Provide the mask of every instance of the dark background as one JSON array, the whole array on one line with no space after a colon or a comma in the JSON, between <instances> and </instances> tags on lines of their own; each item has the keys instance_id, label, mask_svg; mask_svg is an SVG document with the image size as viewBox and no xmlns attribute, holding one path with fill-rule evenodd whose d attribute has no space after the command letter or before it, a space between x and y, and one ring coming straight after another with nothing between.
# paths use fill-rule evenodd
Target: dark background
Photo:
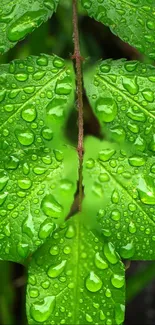
<instances>
[{"instance_id":1,"label":"dark background","mask_svg":"<svg viewBox=\"0 0 155 325\"><path fill-rule=\"evenodd\" d=\"M72 30L71 19L72 21L71 1L65 0L61 0L57 13L51 19L40 27L6 54L0 58L0 63L6 63L15 58L24 58L29 55L37 55L40 53L45 53L50 54L54 53L64 58L69 59L73 53ZM126 272L127 286L127 302L125 325L155 325L155 262L139 262L124 262L128 268ZM97 61L101 59L114 58L112 59L126 58L130 60L136 59L147 63L147 58L143 57L133 48L112 34L109 29L94 20L87 17L85 13L79 8L79 23L81 47L81 54L85 59L84 68L91 66ZM27 271L22 265L6 262L0 262L0 277L1 281L0 290L0 324L5 325L26 325L25 304L25 296ZM94 135L100 137L100 130L99 125L91 110L91 109L84 93L84 109L85 135ZM76 146L77 134L77 128L75 128L77 117L77 112L73 109L66 125L66 134Z\"/></svg>"}]
</instances>

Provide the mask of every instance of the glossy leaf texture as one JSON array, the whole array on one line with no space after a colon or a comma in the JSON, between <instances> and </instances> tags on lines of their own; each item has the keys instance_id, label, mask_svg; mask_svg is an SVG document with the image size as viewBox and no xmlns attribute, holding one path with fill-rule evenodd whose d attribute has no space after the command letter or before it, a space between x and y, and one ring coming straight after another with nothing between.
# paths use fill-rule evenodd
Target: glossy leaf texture
<instances>
[{"instance_id":1,"label":"glossy leaf texture","mask_svg":"<svg viewBox=\"0 0 155 325\"><path fill-rule=\"evenodd\" d=\"M131 45L136 48L141 52L147 55L152 59L155 59L155 38L154 34L155 28L155 0L103 0L81 0L82 5L87 11L89 16L106 25L110 27L111 31L123 40Z\"/></svg>"},{"instance_id":2,"label":"glossy leaf texture","mask_svg":"<svg viewBox=\"0 0 155 325\"><path fill-rule=\"evenodd\" d=\"M52 237L32 256L32 260L29 268L27 294L27 312L29 324L76 324L102 324L117 325L122 324L124 319L125 281L124 266L119 256L115 251L112 243L103 240L103 238L97 235L83 225L79 215L72 218L53 233Z\"/></svg>"},{"instance_id":3,"label":"glossy leaf texture","mask_svg":"<svg viewBox=\"0 0 155 325\"><path fill-rule=\"evenodd\" d=\"M6 0L1 0L0 5L0 53L4 53L14 46L17 42L25 38L27 34L31 33L35 29L52 16L53 12L55 12L58 4L59 0L35 0L31 1L27 0L23 1L24 0L12 0L14 1Z\"/></svg>"},{"instance_id":4,"label":"glossy leaf texture","mask_svg":"<svg viewBox=\"0 0 155 325\"><path fill-rule=\"evenodd\" d=\"M142 64L142 63L135 61L118 60L118 61L107 60L100 63L97 68L88 73L85 74L85 86L89 100L94 112L100 123L102 131L106 133L109 139L112 139L122 144L125 142L125 148L127 148L126 144L129 143L129 149L136 153L145 153L150 155L154 155L155 149L155 86L155 70L154 66Z\"/></svg>"},{"instance_id":5,"label":"glossy leaf texture","mask_svg":"<svg viewBox=\"0 0 155 325\"><path fill-rule=\"evenodd\" d=\"M111 241L122 258L134 260L151 260L155 259L155 165L154 158L144 156L128 155L115 144L104 142L94 138L87 138L85 145L85 151L83 183L85 187L85 197L83 203L83 214L87 216L87 222L92 223L107 239Z\"/></svg>"},{"instance_id":6,"label":"glossy leaf texture","mask_svg":"<svg viewBox=\"0 0 155 325\"><path fill-rule=\"evenodd\" d=\"M0 258L8 260L23 262L37 247L43 243L53 230L55 222L57 223L62 222L68 214L74 197L74 193L76 189L78 162L77 154L75 149L63 144L62 130L62 124L64 123L69 110L69 106L73 103L74 81L74 76L73 72L63 60L55 56L42 55L38 57L30 57L23 61L19 60L12 62L8 65L2 65L0 71L1 90L0 91L0 153Z\"/></svg>"}]
</instances>

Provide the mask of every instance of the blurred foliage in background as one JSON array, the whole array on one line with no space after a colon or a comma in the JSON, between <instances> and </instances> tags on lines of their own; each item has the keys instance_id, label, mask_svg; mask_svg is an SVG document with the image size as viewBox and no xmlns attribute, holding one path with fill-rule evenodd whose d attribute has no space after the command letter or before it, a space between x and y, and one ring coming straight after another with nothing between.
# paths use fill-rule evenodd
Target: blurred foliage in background
<instances>
[{"instance_id":1,"label":"blurred foliage in background","mask_svg":"<svg viewBox=\"0 0 155 325\"><path fill-rule=\"evenodd\" d=\"M37 55L41 53L45 53L50 54L54 53L69 60L73 52L72 33L72 11L71 0L61 0L57 12L51 19L36 30L23 41L18 44L10 51L0 58L0 63L7 63L12 60L18 58L22 59L29 55ZM126 273L127 279L127 305L125 325L151 325L155 324L155 262L133 262ZM142 57L137 51L113 35L108 28L88 17L79 6L79 22L81 46L81 51L82 55L85 59L84 65L84 69L88 68L100 59L114 58L112 59L127 58L129 61L135 59L149 62L146 58ZM25 299L26 269L22 266L17 264L6 262L0 262L0 324L5 325L10 325L19 324L26 325L25 304ZM85 135L90 134L100 137L100 132L98 123L93 114L84 95L84 107ZM77 128L74 126L77 125L77 113L74 106L66 126L66 134L70 139L74 145L76 145L77 135Z\"/></svg>"}]
</instances>

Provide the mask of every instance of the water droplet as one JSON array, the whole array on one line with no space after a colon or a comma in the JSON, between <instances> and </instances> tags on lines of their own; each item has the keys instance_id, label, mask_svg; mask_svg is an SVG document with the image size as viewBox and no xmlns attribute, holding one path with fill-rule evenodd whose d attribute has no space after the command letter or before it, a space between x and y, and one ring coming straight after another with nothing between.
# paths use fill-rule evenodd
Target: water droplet
<instances>
[{"instance_id":1,"label":"water droplet","mask_svg":"<svg viewBox=\"0 0 155 325\"><path fill-rule=\"evenodd\" d=\"M108 265L103 259L100 255L98 251L95 255L95 264L97 268L104 270L104 269L108 268Z\"/></svg>"},{"instance_id":2,"label":"water droplet","mask_svg":"<svg viewBox=\"0 0 155 325\"><path fill-rule=\"evenodd\" d=\"M132 71L136 70L136 68L138 64L138 62L136 61L132 61L134 62L129 62L125 63L124 68L125 66L125 68L128 72L132 72Z\"/></svg>"},{"instance_id":3,"label":"water droplet","mask_svg":"<svg viewBox=\"0 0 155 325\"><path fill-rule=\"evenodd\" d=\"M37 113L35 107L36 106L28 106L26 107L22 110L21 115L24 120L28 122L30 122L34 121L37 115Z\"/></svg>"},{"instance_id":4,"label":"water droplet","mask_svg":"<svg viewBox=\"0 0 155 325\"><path fill-rule=\"evenodd\" d=\"M52 140L53 136L53 132L50 128L44 127L42 130L42 135L44 139L49 141Z\"/></svg>"},{"instance_id":5,"label":"water droplet","mask_svg":"<svg viewBox=\"0 0 155 325\"><path fill-rule=\"evenodd\" d=\"M151 172L155 174L155 165L154 163L151 167Z\"/></svg>"},{"instance_id":6,"label":"water droplet","mask_svg":"<svg viewBox=\"0 0 155 325\"><path fill-rule=\"evenodd\" d=\"M100 121L103 122L111 122L115 119L117 112L117 105L115 101L111 98L99 98L96 103L96 112L98 116Z\"/></svg>"},{"instance_id":7,"label":"water droplet","mask_svg":"<svg viewBox=\"0 0 155 325\"><path fill-rule=\"evenodd\" d=\"M111 281L112 285L116 288L122 288L124 285L125 281L124 276L116 274L113 274L111 278Z\"/></svg>"},{"instance_id":8,"label":"water droplet","mask_svg":"<svg viewBox=\"0 0 155 325\"><path fill-rule=\"evenodd\" d=\"M137 187L139 195L141 202L147 205L154 205L155 203L155 196L154 183L152 179L148 177L146 178L148 179L141 178L139 179L139 183Z\"/></svg>"},{"instance_id":9,"label":"water droplet","mask_svg":"<svg viewBox=\"0 0 155 325\"><path fill-rule=\"evenodd\" d=\"M129 224L129 232L132 234L136 233L137 230L135 225L132 220Z\"/></svg>"},{"instance_id":10,"label":"water droplet","mask_svg":"<svg viewBox=\"0 0 155 325\"><path fill-rule=\"evenodd\" d=\"M86 168L91 169L94 167L95 163L93 159L91 158L87 160L86 164Z\"/></svg>"},{"instance_id":11,"label":"water droplet","mask_svg":"<svg viewBox=\"0 0 155 325\"><path fill-rule=\"evenodd\" d=\"M0 191L2 191L6 185L9 179L8 175L7 174L4 170L0 169Z\"/></svg>"},{"instance_id":12,"label":"water droplet","mask_svg":"<svg viewBox=\"0 0 155 325\"><path fill-rule=\"evenodd\" d=\"M117 191L115 189L112 193L111 199L113 204L114 202L116 205L119 201L119 195Z\"/></svg>"},{"instance_id":13,"label":"water droplet","mask_svg":"<svg viewBox=\"0 0 155 325\"><path fill-rule=\"evenodd\" d=\"M65 267L67 261L66 260L62 260L62 262L58 264L50 266L47 273L50 278L55 278L59 276L63 271Z\"/></svg>"},{"instance_id":14,"label":"water droplet","mask_svg":"<svg viewBox=\"0 0 155 325\"><path fill-rule=\"evenodd\" d=\"M135 95L137 94L139 90L139 85L138 87L136 76L135 78L131 78L123 77L123 81L122 82L124 87L131 95Z\"/></svg>"},{"instance_id":15,"label":"water droplet","mask_svg":"<svg viewBox=\"0 0 155 325\"><path fill-rule=\"evenodd\" d=\"M99 159L104 162L105 162L111 159L111 157L115 154L115 150L113 149L105 149L99 152Z\"/></svg>"},{"instance_id":16,"label":"water droplet","mask_svg":"<svg viewBox=\"0 0 155 325\"><path fill-rule=\"evenodd\" d=\"M50 254L54 256L57 255L58 255L59 251L59 247L57 246L52 246L50 249Z\"/></svg>"},{"instance_id":17,"label":"water droplet","mask_svg":"<svg viewBox=\"0 0 155 325\"><path fill-rule=\"evenodd\" d=\"M47 66L48 64L48 58L44 55L40 55L37 59L36 61L39 66Z\"/></svg>"},{"instance_id":18,"label":"water droplet","mask_svg":"<svg viewBox=\"0 0 155 325\"><path fill-rule=\"evenodd\" d=\"M85 285L86 283L86 288L91 292L95 292L99 291L102 287L102 282L100 278L92 271L91 271L89 275L86 279Z\"/></svg>"},{"instance_id":19,"label":"water droplet","mask_svg":"<svg viewBox=\"0 0 155 325\"><path fill-rule=\"evenodd\" d=\"M129 163L131 166L138 167L145 165L146 162L144 158L139 156L134 156L129 158Z\"/></svg>"},{"instance_id":20,"label":"water droplet","mask_svg":"<svg viewBox=\"0 0 155 325\"><path fill-rule=\"evenodd\" d=\"M120 325L124 322L125 306L121 304L116 304L115 307L115 317L116 325Z\"/></svg>"},{"instance_id":21,"label":"water droplet","mask_svg":"<svg viewBox=\"0 0 155 325\"><path fill-rule=\"evenodd\" d=\"M120 220L121 216L121 215L120 211L116 209L117 210L113 210L111 213L111 218L115 221L116 221Z\"/></svg>"},{"instance_id":22,"label":"water droplet","mask_svg":"<svg viewBox=\"0 0 155 325\"><path fill-rule=\"evenodd\" d=\"M41 203L41 206L42 210L48 217L59 218L61 213L62 213L62 207L56 200L53 195L49 194L47 195L43 198L43 199Z\"/></svg>"},{"instance_id":23,"label":"water droplet","mask_svg":"<svg viewBox=\"0 0 155 325\"><path fill-rule=\"evenodd\" d=\"M118 256L116 252L115 253L115 249L112 243L110 242L106 243L104 245L104 254L109 262L112 264L116 264L118 261Z\"/></svg>"},{"instance_id":24,"label":"water droplet","mask_svg":"<svg viewBox=\"0 0 155 325\"><path fill-rule=\"evenodd\" d=\"M17 138L21 145L26 146L30 146L34 141L34 134L29 130L25 130L21 131L16 131L15 133Z\"/></svg>"},{"instance_id":25,"label":"water droplet","mask_svg":"<svg viewBox=\"0 0 155 325\"><path fill-rule=\"evenodd\" d=\"M42 323L46 321L50 317L53 312L55 305L55 296L47 296L42 300L32 304L30 308L30 313L33 319L37 322Z\"/></svg>"},{"instance_id":26,"label":"water droplet","mask_svg":"<svg viewBox=\"0 0 155 325\"><path fill-rule=\"evenodd\" d=\"M55 57L53 61L53 65L57 68L62 68L64 65L64 60L61 59L57 57Z\"/></svg>"},{"instance_id":27,"label":"water droplet","mask_svg":"<svg viewBox=\"0 0 155 325\"><path fill-rule=\"evenodd\" d=\"M108 182L110 179L109 175L106 173L101 173L99 176L99 181L102 182Z\"/></svg>"},{"instance_id":28,"label":"water droplet","mask_svg":"<svg viewBox=\"0 0 155 325\"><path fill-rule=\"evenodd\" d=\"M63 160L63 155L62 151L54 149L53 151L56 159L59 163L60 162Z\"/></svg>"},{"instance_id":29,"label":"water droplet","mask_svg":"<svg viewBox=\"0 0 155 325\"><path fill-rule=\"evenodd\" d=\"M106 317L103 311L101 309L100 311L100 320L102 320L102 321L106 319Z\"/></svg>"},{"instance_id":30,"label":"water droplet","mask_svg":"<svg viewBox=\"0 0 155 325\"><path fill-rule=\"evenodd\" d=\"M134 253L135 253L135 249L134 248L133 243L129 243L125 245L120 248L120 253L121 257L125 259L129 259L129 258L133 257Z\"/></svg>"},{"instance_id":31,"label":"water droplet","mask_svg":"<svg viewBox=\"0 0 155 325\"><path fill-rule=\"evenodd\" d=\"M22 189L26 190L30 188L32 184L30 179L26 178L28 179L19 179L18 182L18 186Z\"/></svg>"},{"instance_id":32,"label":"water droplet","mask_svg":"<svg viewBox=\"0 0 155 325\"><path fill-rule=\"evenodd\" d=\"M64 113L64 106L66 102L66 100L62 98L53 98L53 100L47 105L46 109L48 118L50 119L53 118L59 118L63 117Z\"/></svg>"},{"instance_id":33,"label":"water droplet","mask_svg":"<svg viewBox=\"0 0 155 325\"><path fill-rule=\"evenodd\" d=\"M144 98L147 102L153 102L154 100L154 95L153 91L149 90L150 89L146 89L142 91L142 94Z\"/></svg>"},{"instance_id":34,"label":"water droplet","mask_svg":"<svg viewBox=\"0 0 155 325\"><path fill-rule=\"evenodd\" d=\"M40 239L45 239L51 234L54 229L54 224L51 220L47 219L45 219L43 223L41 225L39 230L39 234L38 235Z\"/></svg>"},{"instance_id":35,"label":"water droplet","mask_svg":"<svg viewBox=\"0 0 155 325\"><path fill-rule=\"evenodd\" d=\"M0 206L2 206L6 199L8 195L7 191L6 193L0 194Z\"/></svg>"},{"instance_id":36,"label":"water droplet","mask_svg":"<svg viewBox=\"0 0 155 325\"><path fill-rule=\"evenodd\" d=\"M35 298L39 296L39 291L36 289L30 289L29 292L29 294L31 298Z\"/></svg>"},{"instance_id":37,"label":"water droplet","mask_svg":"<svg viewBox=\"0 0 155 325\"><path fill-rule=\"evenodd\" d=\"M5 162L5 168L9 170L13 170L17 169L17 168L19 164L19 159L14 156L11 156L7 158Z\"/></svg>"},{"instance_id":38,"label":"water droplet","mask_svg":"<svg viewBox=\"0 0 155 325\"><path fill-rule=\"evenodd\" d=\"M137 110L137 107L135 107L135 109L130 107L127 112L127 116L131 119L135 121L139 121L144 122L146 121L146 117L144 113L140 111Z\"/></svg>"},{"instance_id":39,"label":"water droplet","mask_svg":"<svg viewBox=\"0 0 155 325\"><path fill-rule=\"evenodd\" d=\"M87 313L86 314L86 321L90 323L94 321L93 320L91 316Z\"/></svg>"},{"instance_id":40,"label":"water droplet","mask_svg":"<svg viewBox=\"0 0 155 325\"><path fill-rule=\"evenodd\" d=\"M28 244L19 243L17 246L17 251L20 257L25 258L26 258L28 254L29 248Z\"/></svg>"},{"instance_id":41,"label":"water droplet","mask_svg":"<svg viewBox=\"0 0 155 325\"><path fill-rule=\"evenodd\" d=\"M31 214L32 213L29 213L27 218L23 221L22 228L23 232L27 234L30 238L33 238L34 234L34 227L33 218Z\"/></svg>"},{"instance_id":42,"label":"water droplet","mask_svg":"<svg viewBox=\"0 0 155 325\"><path fill-rule=\"evenodd\" d=\"M22 16L16 20L12 23L8 30L8 39L13 42L19 41L20 40L24 38L27 34L31 32L43 22L44 18L46 15L46 11L44 10L40 10L36 11L31 11L33 12L28 11Z\"/></svg>"},{"instance_id":43,"label":"water droplet","mask_svg":"<svg viewBox=\"0 0 155 325\"><path fill-rule=\"evenodd\" d=\"M67 230L65 235L66 237L66 238L70 239L74 237L75 235L75 230L73 226L71 225L70 224Z\"/></svg>"},{"instance_id":44,"label":"water droplet","mask_svg":"<svg viewBox=\"0 0 155 325\"><path fill-rule=\"evenodd\" d=\"M105 295L108 299L109 298L111 297L111 293L110 289L106 289L105 291Z\"/></svg>"},{"instance_id":45,"label":"water droplet","mask_svg":"<svg viewBox=\"0 0 155 325\"><path fill-rule=\"evenodd\" d=\"M72 83L71 78L67 77L63 78L65 79L59 80L57 81L55 90L56 94L62 95L66 95L70 94L70 93L72 89Z\"/></svg>"},{"instance_id":46,"label":"water droplet","mask_svg":"<svg viewBox=\"0 0 155 325\"><path fill-rule=\"evenodd\" d=\"M15 79L18 81L22 81L23 82L27 80L28 78L28 74L26 73L17 73L19 74L15 74Z\"/></svg>"}]
</instances>

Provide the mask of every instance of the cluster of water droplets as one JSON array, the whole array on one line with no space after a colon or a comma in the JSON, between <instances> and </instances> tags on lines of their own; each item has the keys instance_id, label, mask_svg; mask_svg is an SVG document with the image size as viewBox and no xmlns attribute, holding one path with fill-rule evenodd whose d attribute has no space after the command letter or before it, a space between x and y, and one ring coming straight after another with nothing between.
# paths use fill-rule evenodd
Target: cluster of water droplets
<instances>
[{"instance_id":1,"label":"cluster of water droplets","mask_svg":"<svg viewBox=\"0 0 155 325\"><path fill-rule=\"evenodd\" d=\"M87 173L87 182L85 185L85 194L88 190L86 185L89 184L89 190L93 200L97 199L98 213L97 218L101 227L103 235L111 240L115 243L120 254L123 258L142 257L153 258L154 254L155 229L154 225L155 201L155 184L154 165L153 158L146 159L145 156L132 155L128 157L126 153L123 150L110 148L104 146L104 149L100 150L98 155L98 159L95 160L91 158L86 161L84 174Z\"/></svg>"},{"instance_id":2,"label":"cluster of water droplets","mask_svg":"<svg viewBox=\"0 0 155 325\"><path fill-rule=\"evenodd\" d=\"M110 27L113 33L117 35L126 42L137 48L141 52L146 53L151 59L155 59L155 46L154 48L155 40L154 32L155 30L155 20L154 18L155 12L153 0L146 1L146 4L142 4L137 0L133 0L122 2L123 1L113 0L115 1L99 0L94 1L92 0L81 0L82 5L87 11L90 17L92 17L106 25Z\"/></svg>"},{"instance_id":3,"label":"cluster of water droplets","mask_svg":"<svg viewBox=\"0 0 155 325\"><path fill-rule=\"evenodd\" d=\"M0 33L1 37L0 46L0 52L2 53L11 47L15 45L17 41L19 41L24 38L27 34L32 32L36 28L38 27L50 17L57 8L58 0L51 0L27 1L25 5L21 0L16 3L12 2L13 3L7 2L2 0L2 3L0 13Z\"/></svg>"},{"instance_id":4,"label":"cluster of water droplets","mask_svg":"<svg viewBox=\"0 0 155 325\"><path fill-rule=\"evenodd\" d=\"M56 230L53 234L52 238L46 244L45 248L42 247L36 256L30 271L28 291L30 302L30 310L28 311L33 320L39 322L44 322L48 321L52 324L73 324L74 322L98 324L107 324L111 325L115 322L120 325L124 318L124 295L123 291L125 279L124 278L124 271L118 255L115 251L114 246L108 242L103 244L92 232L85 229L82 225L78 225L79 220L75 220L60 226L60 230ZM112 305L115 300L116 306ZM122 290L119 296L119 289Z\"/></svg>"},{"instance_id":5,"label":"cluster of water droplets","mask_svg":"<svg viewBox=\"0 0 155 325\"><path fill-rule=\"evenodd\" d=\"M125 140L132 145L132 151L137 152L145 152L149 151L153 155L155 151L155 140L154 133L155 129L154 116L155 116L154 109L154 105L155 99L154 95L155 87L154 67L148 66L135 61L129 62L121 60L115 61L108 60L102 63L97 70L91 89L88 94L91 103L104 131L106 126L108 132L108 136L112 137L116 141L123 144Z\"/></svg>"},{"instance_id":6,"label":"cluster of water droplets","mask_svg":"<svg viewBox=\"0 0 155 325\"><path fill-rule=\"evenodd\" d=\"M64 111L67 107L72 87L71 75L71 71L65 67L65 61L55 56L53 57L42 55L38 57L30 57L23 61L19 60L10 63L10 65L3 66L0 77L1 81L0 98L1 105L0 128L0 148L1 156L0 161L1 165L0 172L0 216L1 220L0 235L1 242L0 249L6 254L10 254L15 250L17 254L17 259L25 258L30 253L30 249L40 245L42 241L46 239L53 230L55 220L61 219L66 214L67 202L72 201L72 196L74 191L73 187L72 175L65 174L64 165L64 155L67 149L61 148L56 139L64 119ZM15 233L20 234L20 240L17 236L10 250L11 238L15 236ZM56 144L52 144L54 140Z\"/></svg>"}]
</instances>

